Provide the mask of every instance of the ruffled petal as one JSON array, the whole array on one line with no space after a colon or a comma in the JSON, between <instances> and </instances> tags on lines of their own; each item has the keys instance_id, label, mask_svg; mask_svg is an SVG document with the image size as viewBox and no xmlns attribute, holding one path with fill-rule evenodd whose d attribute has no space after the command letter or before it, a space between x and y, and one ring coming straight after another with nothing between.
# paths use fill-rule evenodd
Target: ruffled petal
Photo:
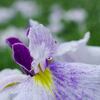
<instances>
[{"instance_id":1,"label":"ruffled petal","mask_svg":"<svg viewBox=\"0 0 100 100\"><path fill-rule=\"evenodd\" d=\"M30 28L28 32L29 44L29 49L31 54L34 59L34 61L32 63L33 70L34 68L36 73L37 73L39 69L38 69L37 65L38 66L39 63L40 65L42 70L44 71L46 66L45 67L46 63L46 59L53 56L56 50L56 47L57 45L51 34L49 30L41 24L38 23L34 21L30 20Z\"/></svg>"},{"instance_id":2,"label":"ruffled petal","mask_svg":"<svg viewBox=\"0 0 100 100\"><path fill-rule=\"evenodd\" d=\"M22 44L20 43L16 43L18 44L14 44L12 48L13 52L13 54L15 61L25 69L29 71L31 70L31 64L33 59L32 58L30 55L30 53L28 49Z\"/></svg>"},{"instance_id":3,"label":"ruffled petal","mask_svg":"<svg viewBox=\"0 0 100 100\"><path fill-rule=\"evenodd\" d=\"M88 46L87 44L89 37L89 33L86 33L85 37L82 39L78 41L69 42L61 44L58 48L58 51L56 56L58 57L55 57L60 59L60 61L75 62L85 63L89 64L93 64L100 65L100 47L94 46Z\"/></svg>"},{"instance_id":4,"label":"ruffled petal","mask_svg":"<svg viewBox=\"0 0 100 100\"><path fill-rule=\"evenodd\" d=\"M11 37L6 40L6 41L8 45L12 48L12 44L13 45L16 43L22 43L18 38L14 37Z\"/></svg>"},{"instance_id":5,"label":"ruffled petal","mask_svg":"<svg viewBox=\"0 0 100 100\"><path fill-rule=\"evenodd\" d=\"M51 63L50 69L53 75L54 85L55 83L56 88L53 90L56 96L56 100L100 100L100 66L91 65L78 63L53 63L52 65Z\"/></svg>"},{"instance_id":6,"label":"ruffled petal","mask_svg":"<svg viewBox=\"0 0 100 100\"><path fill-rule=\"evenodd\" d=\"M87 32L84 37L84 38L78 41L73 41L60 44L57 49L56 56L60 56L65 54L68 53L77 51L79 48L84 48L84 47L87 43L89 39L90 35L90 34L91 33Z\"/></svg>"}]
</instances>

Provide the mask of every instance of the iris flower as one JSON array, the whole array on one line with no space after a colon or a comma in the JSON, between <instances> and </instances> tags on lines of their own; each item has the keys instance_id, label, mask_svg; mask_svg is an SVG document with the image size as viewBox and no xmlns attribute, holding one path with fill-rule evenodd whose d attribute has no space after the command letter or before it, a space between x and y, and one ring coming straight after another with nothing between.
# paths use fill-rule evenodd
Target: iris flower
<instances>
[{"instance_id":1,"label":"iris flower","mask_svg":"<svg viewBox=\"0 0 100 100\"><path fill-rule=\"evenodd\" d=\"M7 74L1 78L0 83L0 100L100 100L100 66L78 63L74 63L62 62L59 60L57 60L57 57L60 56L66 52L66 49L62 45L64 44L58 44L53 38L50 32L47 28L40 24L31 20L30 22L30 26L28 32L26 33L29 40L29 46L27 46L18 39L14 37L7 38L7 42L11 48L13 53L13 57L17 64L19 64L21 69L24 74L16 72L11 74ZM4 71L3 74L4 74L8 71Z\"/></svg>"}]
</instances>

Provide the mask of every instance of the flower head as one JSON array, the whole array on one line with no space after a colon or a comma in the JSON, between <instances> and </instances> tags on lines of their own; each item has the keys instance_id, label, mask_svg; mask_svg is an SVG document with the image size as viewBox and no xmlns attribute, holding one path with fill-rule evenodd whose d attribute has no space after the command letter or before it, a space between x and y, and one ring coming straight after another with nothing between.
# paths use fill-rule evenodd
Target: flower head
<instances>
[{"instance_id":1,"label":"flower head","mask_svg":"<svg viewBox=\"0 0 100 100\"><path fill-rule=\"evenodd\" d=\"M27 35L29 39L29 46L27 47L18 39L13 37L7 39L7 42L12 49L13 53L13 56L16 62L20 65L23 72L27 74L27 75L20 74L22 75L15 74L3 79L0 83L0 98L5 95L6 98L3 99L7 100L11 98L13 100L40 100L85 100L83 99L90 100L99 100L100 98L100 71L100 66L90 65L78 63L68 63L56 61L56 57L60 56L66 53L69 49L62 48L60 47L64 47L64 44L59 44L55 41L47 28L40 24L31 20L30 23L30 27L27 33Z\"/></svg>"},{"instance_id":2,"label":"flower head","mask_svg":"<svg viewBox=\"0 0 100 100\"><path fill-rule=\"evenodd\" d=\"M87 16L87 12L83 9L79 8L81 9L72 9L66 12L65 11L64 19L68 21L72 21L78 23L82 23L86 20ZM74 16L74 17L73 18L73 16Z\"/></svg>"}]
</instances>

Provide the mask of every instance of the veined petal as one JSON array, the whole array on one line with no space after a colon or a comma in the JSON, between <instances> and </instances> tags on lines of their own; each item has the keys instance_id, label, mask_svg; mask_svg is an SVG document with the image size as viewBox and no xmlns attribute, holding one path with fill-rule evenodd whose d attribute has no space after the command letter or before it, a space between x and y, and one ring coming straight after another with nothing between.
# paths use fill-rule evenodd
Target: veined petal
<instances>
[{"instance_id":1,"label":"veined petal","mask_svg":"<svg viewBox=\"0 0 100 100\"><path fill-rule=\"evenodd\" d=\"M36 81L34 78L35 76L33 78L29 77L23 78L23 80L20 82L20 76L17 77L13 76L15 80L21 84L16 85L14 92L8 95L17 95L14 98L14 100L34 100L35 97L35 100L83 100L100 100L100 66L94 66L85 64L75 63L61 63L55 62L51 64L50 67L49 67L52 74L53 84L54 82L54 87L52 87L52 92L51 92L44 88L44 86L37 84L39 80ZM0 85L1 87L5 87L6 80L5 82L5 79L3 83L1 84ZM41 77L46 77L44 78L48 77L48 73L47 76L44 74L45 75ZM12 81L10 80L10 83L16 81ZM7 85L9 82L9 81L7 81ZM8 76L7 79L9 80ZM49 78L45 79L48 80L48 79ZM12 78L10 77L11 80ZM13 86L12 89L13 91Z\"/></svg>"},{"instance_id":2,"label":"veined petal","mask_svg":"<svg viewBox=\"0 0 100 100\"><path fill-rule=\"evenodd\" d=\"M16 91L17 95L14 99L15 100L35 100L33 99L38 100L55 100L54 96L48 91L44 90L46 89L41 86L36 84L35 80L34 80L31 78L28 79L20 84L19 84L17 88L17 93Z\"/></svg>"},{"instance_id":3,"label":"veined petal","mask_svg":"<svg viewBox=\"0 0 100 100\"><path fill-rule=\"evenodd\" d=\"M34 49L38 46L38 47L42 45L44 45L45 48L48 49L51 54L53 53L56 47L56 45L55 41L52 36L49 30L41 24L38 23L34 21L30 20L30 27L31 25L28 36L29 40L29 48L31 52L35 50ZM35 56L35 53L34 54Z\"/></svg>"},{"instance_id":4,"label":"veined petal","mask_svg":"<svg viewBox=\"0 0 100 100\"><path fill-rule=\"evenodd\" d=\"M6 41L11 48L12 48L12 44L13 45L16 43L22 43L18 38L14 37L11 37L6 40Z\"/></svg>"},{"instance_id":5,"label":"veined petal","mask_svg":"<svg viewBox=\"0 0 100 100\"><path fill-rule=\"evenodd\" d=\"M51 71L53 75L53 77L54 83L56 87L56 89L54 89L54 92L56 96L57 100L100 100L100 66L91 65L78 63L53 63L50 67Z\"/></svg>"},{"instance_id":6,"label":"veined petal","mask_svg":"<svg viewBox=\"0 0 100 100\"><path fill-rule=\"evenodd\" d=\"M44 72L42 73L41 71L40 75L34 76L35 77L25 76L26 77L19 75L18 78L16 74L16 76L14 75L10 77L8 77L3 80L2 79L2 83L0 83L0 87L1 85L0 90L2 86L3 90L0 93L0 98L4 98L2 99L6 100L7 97L7 100L10 100L12 98L12 100L35 100L33 99L38 100L55 100L55 97L52 92L51 94L52 91L49 90L49 86L51 86L51 83L48 83L52 81L47 81L52 78L50 77L52 76L48 75L49 74L47 73L52 74L48 72L48 69L44 74ZM9 87L9 85L13 85L10 83L17 83L19 84L15 84L14 86ZM3 97L1 96L5 96L5 98ZM44 87L47 86L47 88ZM8 99L9 97L10 99ZM41 84L38 84L39 83Z\"/></svg>"},{"instance_id":7,"label":"veined petal","mask_svg":"<svg viewBox=\"0 0 100 100\"><path fill-rule=\"evenodd\" d=\"M74 41L63 43L62 44L58 46L56 54L56 56L60 56L66 54L64 53L74 52L78 50L80 48L84 47L87 43L89 39L90 35L90 34L91 33L87 32L84 37L84 38L78 41Z\"/></svg>"},{"instance_id":8,"label":"veined petal","mask_svg":"<svg viewBox=\"0 0 100 100\"><path fill-rule=\"evenodd\" d=\"M0 81L0 100L13 100L14 98L15 96L16 98L16 92L18 84L19 84L28 78L28 76L20 74L22 73L17 70L10 70L9 68L8 72L7 74L7 70L3 70L0 74L2 74L3 75L6 71L6 75L4 76L2 76L4 78L1 78L1 77L0 75L1 80ZM8 74L10 75L7 75Z\"/></svg>"},{"instance_id":9,"label":"veined petal","mask_svg":"<svg viewBox=\"0 0 100 100\"><path fill-rule=\"evenodd\" d=\"M20 74L21 75L15 75L17 74L14 75L6 76L2 79L0 81L0 92L4 91L2 90L10 87L11 87L16 84L21 82L26 79L27 79L28 76Z\"/></svg>"},{"instance_id":10,"label":"veined petal","mask_svg":"<svg viewBox=\"0 0 100 100\"><path fill-rule=\"evenodd\" d=\"M42 70L44 71L45 67L45 60L48 58L53 56L56 50L56 47L57 45L51 34L49 30L41 24L38 23L34 21L30 20L30 29L28 34L29 42L29 49L31 54L34 59L33 64L32 62L32 66L35 70L36 68L36 73L38 70L37 65L40 64Z\"/></svg>"},{"instance_id":11,"label":"veined petal","mask_svg":"<svg viewBox=\"0 0 100 100\"><path fill-rule=\"evenodd\" d=\"M19 64L25 69L29 71L31 70L31 64L33 59L32 58L30 55L30 53L28 49L22 44L20 43L16 43L18 44L14 44L12 48L13 52L13 54L15 61Z\"/></svg>"}]
</instances>

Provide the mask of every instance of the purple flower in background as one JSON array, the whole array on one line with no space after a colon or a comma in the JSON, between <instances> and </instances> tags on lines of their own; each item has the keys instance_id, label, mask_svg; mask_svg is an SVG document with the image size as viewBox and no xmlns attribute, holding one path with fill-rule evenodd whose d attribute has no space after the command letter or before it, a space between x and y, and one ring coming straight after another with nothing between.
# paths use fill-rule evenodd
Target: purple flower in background
<instances>
[{"instance_id":1,"label":"purple flower in background","mask_svg":"<svg viewBox=\"0 0 100 100\"><path fill-rule=\"evenodd\" d=\"M69 63L63 62L56 60L58 56L60 57L68 51L69 50L64 48L68 47L64 44L58 44L53 38L50 32L47 28L40 24L31 20L30 23L30 27L27 33L27 36L29 40L29 46L27 47L18 39L14 37L9 38L8 37L7 42L12 49L13 53L13 57L15 61L19 64L22 70L25 74L17 74L19 73L12 74L0 80L0 100L100 100L100 66L78 63Z\"/></svg>"}]
</instances>

